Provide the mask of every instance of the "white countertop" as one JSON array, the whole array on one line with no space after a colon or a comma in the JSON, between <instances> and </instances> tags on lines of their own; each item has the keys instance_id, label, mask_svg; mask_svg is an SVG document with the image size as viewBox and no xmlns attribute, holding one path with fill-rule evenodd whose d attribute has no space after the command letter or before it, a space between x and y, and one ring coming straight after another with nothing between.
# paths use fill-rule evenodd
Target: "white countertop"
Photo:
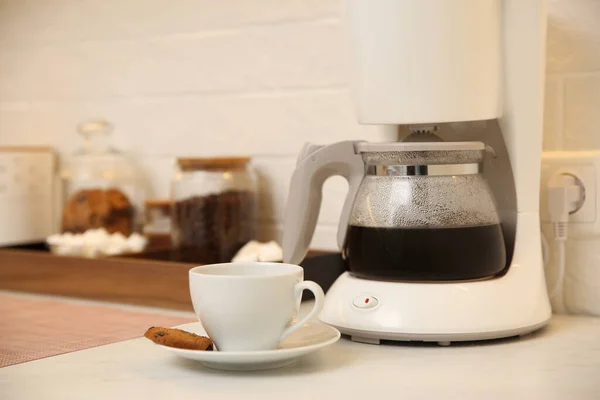
<instances>
[{"instance_id":1,"label":"white countertop","mask_svg":"<svg viewBox=\"0 0 600 400\"><path fill-rule=\"evenodd\" d=\"M252 372L223 372L207 369L192 361L180 359L141 338L30 362L0 369L0 399L121 399L136 400L185 398L196 399L342 399L489 399L600 399L600 318L555 316L547 328L524 338L446 347L419 344L373 345L354 343L344 338L332 346L298 360L290 366L275 370Z\"/></svg>"}]
</instances>

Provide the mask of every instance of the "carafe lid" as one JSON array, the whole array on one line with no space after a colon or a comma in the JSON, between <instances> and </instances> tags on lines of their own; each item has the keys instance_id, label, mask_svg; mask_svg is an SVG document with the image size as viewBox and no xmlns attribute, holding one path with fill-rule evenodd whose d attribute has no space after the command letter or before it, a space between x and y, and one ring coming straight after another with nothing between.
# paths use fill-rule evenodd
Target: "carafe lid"
<instances>
[{"instance_id":1,"label":"carafe lid","mask_svg":"<svg viewBox=\"0 0 600 400\"><path fill-rule=\"evenodd\" d=\"M355 148L356 152L360 154L367 165L419 165L454 164L465 164L478 163L482 161L485 147L484 143L476 141L471 142L409 142L375 143L362 142L357 144Z\"/></svg>"},{"instance_id":2,"label":"carafe lid","mask_svg":"<svg viewBox=\"0 0 600 400\"><path fill-rule=\"evenodd\" d=\"M433 151L479 151L484 150L485 146L483 142L473 141L468 142L393 142L381 143L361 142L357 144L356 148L359 153L378 152L376 153L387 152L410 152Z\"/></svg>"}]
</instances>

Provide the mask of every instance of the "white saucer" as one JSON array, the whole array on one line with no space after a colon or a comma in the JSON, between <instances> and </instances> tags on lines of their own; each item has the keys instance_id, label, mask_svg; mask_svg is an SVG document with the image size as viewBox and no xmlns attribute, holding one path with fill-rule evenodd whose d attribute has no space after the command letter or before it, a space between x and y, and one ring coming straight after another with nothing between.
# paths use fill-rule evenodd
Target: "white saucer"
<instances>
[{"instance_id":1,"label":"white saucer","mask_svg":"<svg viewBox=\"0 0 600 400\"><path fill-rule=\"evenodd\" d=\"M206 367L213 369L235 371L263 370L281 367L289 364L299 357L308 354L335 343L340 337L340 331L328 325L314 321L306 324L289 336L286 340L282 342L279 349L262 351L228 352L192 350L181 349L160 345L159 346L181 357L199 362ZM197 322L178 326L177 328L200 335L207 336L206 332L201 324Z\"/></svg>"}]
</instances>

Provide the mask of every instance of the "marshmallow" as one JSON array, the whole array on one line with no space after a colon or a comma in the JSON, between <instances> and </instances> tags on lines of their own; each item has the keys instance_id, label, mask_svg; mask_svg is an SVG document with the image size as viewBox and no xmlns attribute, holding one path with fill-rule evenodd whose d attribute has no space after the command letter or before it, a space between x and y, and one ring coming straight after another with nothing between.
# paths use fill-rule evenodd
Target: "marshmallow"
<instances>
[{"instance_id":1,"label":"marshmallow","mask_svg":"<svg viewBox=\"0 0 600 400\"><path fill-rule=\"evenodd\" d=\"M47 239L47 243L50 245L59 245L63 242L64 238L62 235L56 234L52 234L54 235L50 235Z\"/></svg>"},{"instance_id":2,"label":"marshmallow","mask_svg":"<svg viewBox=\"0 0 600 400\"><path fill-rule=\"evenodd\" d=\"M250 241L240 249L232 259L233 262L257 262L255 261L269 262L282 261L283 257L281 247L274 241L266 243L262 243L255 241Z\"/></svg>"},{"instance_id":3,"label":"marshmallow","mask_svg":"<svg viewBox=\"0 0 600 400\"><path fill-rule=\"evenodd\" d=\"M128 247L134 252L140 252L146 247L147 243L148 242L146 238L141 235L137 233L133 233L127 240Z\"/></svg>"},{"instance_id":4,"label":"marshmallow","mask_svg":"<svg viewBox=\"0 0 600 400\"><path fill-rule=\"evenodd\" d=\"M259 247L258 258L259 261L268 262L282 261L283 258L282 249L274 240L265 244L263 244Z\"/></svg>"},{"instance_id":5,"label":"marshmallow","mask_svg":"<svg viewBox=\"0 0 600 400\"><path fill-rule=\"evenodd\" d=\"M253 262L258 261L258 255L260 243L256 241L250 241L240 249L232 259L233 262Z\"/></svg>"},{"instance_id":6,"label":"marshmallow","mask_svg":"<svg viewBox=\"0 0 600 400\"><path fill-rule=\"evenodd\" d=\"M127 245L122 243L116 242L114 242L110 244L103 250L103 254L108 255L116 255L125 253L128 249Z\"/></svg>"},{"instance_id":7,"label":"marshmallow","mask_svg":"<svg viewBox=\"0 0 600 400\"><path fill-rule=\"evenodd\" d=\"M134 233L128 238L120 233L109 234L104 228L86 230L83 234L74 234L67 232L61 235L57 234L51 235L47 237L46 241L51 248L52 252L58 255L65 255L82 256L92 258L101 255L116 255L131 252L141 252L147 245L147 239L140 234Z\"/></svg>"},{"instance_id":8,"label":"marshmallow","mask_svg":"<svg viewBox=\"0 0 600 400\"><path fill-rule=\"evenodd\" d=\"M113 233L110 237L110 241L113 243L125 244L127 242L127 238L121 233L119 232L115 232L117 233Z\"/></svg>"}]
</instances>

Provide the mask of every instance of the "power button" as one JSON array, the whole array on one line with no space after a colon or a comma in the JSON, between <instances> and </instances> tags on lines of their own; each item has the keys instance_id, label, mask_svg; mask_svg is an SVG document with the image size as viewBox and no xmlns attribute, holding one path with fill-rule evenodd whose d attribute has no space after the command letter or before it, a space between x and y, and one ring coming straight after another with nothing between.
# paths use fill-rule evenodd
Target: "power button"
<instances>
[{"instance_id":1,"label":"power button","mask_svg":"<svg viewBox=\"0 0 600 400\"><path fill-rule=\"evenodd\" d=\"M372 296L359 296L353 300L353 305L358 308L363 309L371 309L376 308L379 302L378 299Z\"/></svg>"}]
</instances>

